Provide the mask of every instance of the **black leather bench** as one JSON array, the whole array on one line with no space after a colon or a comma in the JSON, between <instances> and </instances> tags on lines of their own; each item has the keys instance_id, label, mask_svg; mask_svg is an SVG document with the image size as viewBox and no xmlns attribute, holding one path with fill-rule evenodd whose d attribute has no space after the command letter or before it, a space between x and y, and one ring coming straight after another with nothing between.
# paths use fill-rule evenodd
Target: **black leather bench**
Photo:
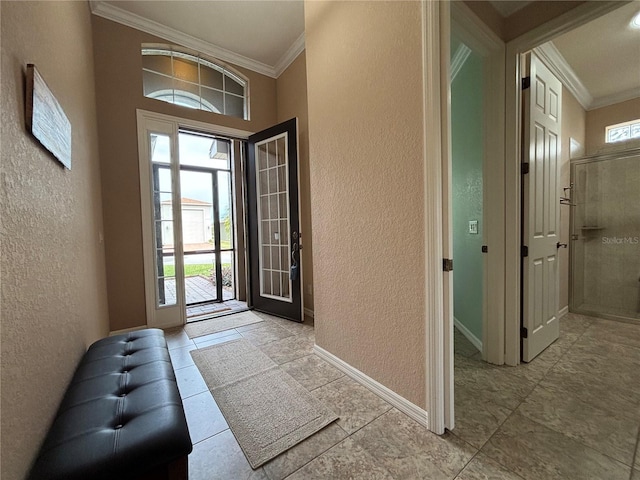
<instances>
[{"instance_id":1,"label":"black leather bench","mask_svg":"<svg viewBox=\"0 0 640 480\"><path fill-rule=\"evenodd\" d=\"M101 339L92 345L83 357L64 396L55 418L30 472L29 480L132 479L163 478L187 478L187 458L192 446L181 399L178 390L163 331L155 328Z\"/></svg>"}]
</instances>

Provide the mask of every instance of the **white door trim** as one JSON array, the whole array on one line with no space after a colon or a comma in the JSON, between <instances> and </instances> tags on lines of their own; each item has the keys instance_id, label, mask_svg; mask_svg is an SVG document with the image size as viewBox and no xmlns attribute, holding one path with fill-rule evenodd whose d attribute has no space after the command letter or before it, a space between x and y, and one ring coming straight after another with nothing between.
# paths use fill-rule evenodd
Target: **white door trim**
<instances>
[{"instance_id":1,"label":"white door trim","mask_svg":"<svg viewBox=\"0 0 640 480\"><path fill-rule=\"evenodd\" d=\"M506 226L505 240L506 244L505 257L505 364L516 365L520 363L520 303L521 299L520 284L521 280L520 255L521 237L520 233L521 211L521 172L520 168L521 144L521 121L522 117L520 79L520 55L535 47L628 3L624 1L617 2L586 2L509 42L506 47L506 74L505 78L506 92L506 134L505 143L506 153L505 178L506 196L505 200Z\"/></svg>"},{"instance_id":2,"label":"white door trim","mask_svg":"<svg viewBox=\"0 0 640 480\"><path fill-rule=\"evenodd\" d=\"M452 319L452 305L444 305L445 291L451 291L451 273L443 273L442 262L444 255L451 255L451 249L443 250L443 238L450 238L450 225L443 222L443 180L442 169L444 162L442 145L448 139L448 118L442 116L442 104L447 101L445 88L449 75L447 58L443 69L441 63L441 19L448 23L444 29L448 32L449 3L422 0L421 7L423 30L422 48L423 68L423 105L424 119L423 123L424 161L424 225L425 275L425 355L427 376L426 387L426 410L428 414L428 427L433 433L441 434L448 428L453 429L453 342L450 334ZM448 38L446 48L448 55Z\"/></svg>"},{"instance_id":3,"label":"white door trim","mask_svg":"<svg viewBox=\"0 0 640 480\"><path fill-rule=\"evenodd\" d=\"M149 246L153 244L153 228L150 221L152 217L151 192L151 178L146 125L153 124L160 126L163 132L177 138L178 128L186 128L234 138L245 139L252 133L247 131L209 124L143 110L137 109L138 144L140 184L140 196L142 227L144 278L145 288L146 323L148 327L165 328L179 326L185 324L184 299L184 293L177 283L184 282L181 277L183 269L181 255L176 255L175 261L178 305L181 311L178 322L172 321L168 322L157 316L155 282L155 264L152 250ZM174 208L174 228L181 232L180 215L177 211L180 207L176 204ZM174 175L173 189L179 193L179 179ZM172 147L172 156L177 159L178 149L176 141ZM182 252L182 244L176 244L175 251Z\"/></svg>"},{"instance_id":4,"label":"white door trim","mask_svg":"<svg viewBox=\"0 0 640 480\"><path fill-rule=\"evenodd\" d=\"M140 109L136 109L138 118L143 117L149 119L175 123L178 127L196 130L202 130L212 134L217 135L245 140L254 132L218 125L197 121L160 113Z\"/></svg>"}]
</instances>

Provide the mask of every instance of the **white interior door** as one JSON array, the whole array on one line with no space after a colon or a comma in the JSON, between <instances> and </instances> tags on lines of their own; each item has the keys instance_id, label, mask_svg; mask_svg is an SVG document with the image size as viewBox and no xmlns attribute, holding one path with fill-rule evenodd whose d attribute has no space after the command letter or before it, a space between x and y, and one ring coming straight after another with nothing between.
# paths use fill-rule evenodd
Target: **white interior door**
<instances>
[{"instance_id":1,"label":"white interior door","mask_svg":"<svg viewBox=\"0 0 640 480\"><path fill-rule=\"evenodd\" d=\"M525 71L529 72L529 87L523 91L524 106L523 131L524 158L523 173L523 217L522 300L522 361L529 362L559 337L558 301L559 271L558 267L559 227L559 204L558 183L561 140L561 125L562 85L532 52L526 55Z\"/></svg>"}]
</instances>

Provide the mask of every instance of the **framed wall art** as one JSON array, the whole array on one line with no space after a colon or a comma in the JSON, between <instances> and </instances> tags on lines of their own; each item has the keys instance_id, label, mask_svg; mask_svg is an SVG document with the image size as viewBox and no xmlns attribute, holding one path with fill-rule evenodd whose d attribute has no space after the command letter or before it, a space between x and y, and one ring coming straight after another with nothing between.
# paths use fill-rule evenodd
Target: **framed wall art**
<instances>
[{"instance_id":1,"label":"framed wall art","mask_svg":"<svg viewBox=\"0 0 640 480\"><path fill-rule=\"evenodd\" d=\"M42 145L61 163L67 168L71 170L71 152L72 134L71 125L61 106L34 65L29 63L27 67L26 104L26 120L27 128Z\"/></svg>"}]
</instances>

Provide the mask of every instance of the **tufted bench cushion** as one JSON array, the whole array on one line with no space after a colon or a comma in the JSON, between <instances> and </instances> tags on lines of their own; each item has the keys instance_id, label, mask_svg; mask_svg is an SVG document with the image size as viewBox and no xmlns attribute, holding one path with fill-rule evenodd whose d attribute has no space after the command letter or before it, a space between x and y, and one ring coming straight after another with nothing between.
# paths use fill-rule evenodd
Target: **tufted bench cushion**
<instances>
[{"instance_id":1,"label":"tufted bench cushion","mask_svg":"<svg viewBox=\"0 0 640 480\"><path fill-rule=\"evenodd\" d=\"M30 473L30 480L120 479L138 478L181 459L186 471L186 456L193 450L181 400L163 332L157 329L148 329L102 339L92 345L82 359L65 394L56 416Z\"/></svg>"}]
</instances>

